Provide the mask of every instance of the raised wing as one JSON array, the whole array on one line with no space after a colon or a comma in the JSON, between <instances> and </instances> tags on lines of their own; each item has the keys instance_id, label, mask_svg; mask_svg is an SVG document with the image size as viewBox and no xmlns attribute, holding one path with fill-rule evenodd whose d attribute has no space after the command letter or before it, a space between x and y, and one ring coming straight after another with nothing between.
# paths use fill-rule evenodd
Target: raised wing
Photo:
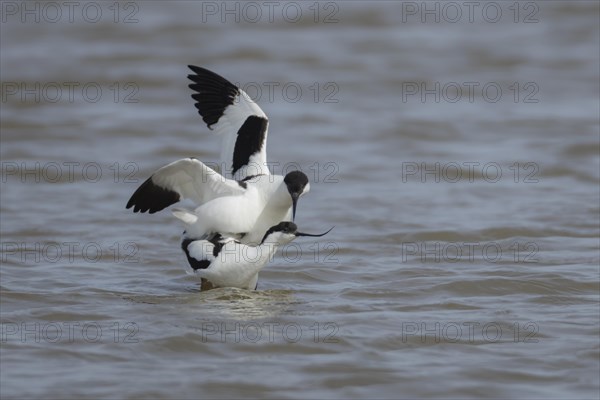
<instances>
[{"instance_id":1,"label":"raised wing","mask_svg":"<svg viewBox=\"0 0 600 400\"><path fill-rule=\"evenodd\" d=\"M192 199L198 206L218 197L234 195L242 195L246 189L246 185L233 180L227 179L198 160L193 158L186 158L174 162L159 169L136 190L128 202L126 208L134 207L134 212L143 212L155 213L183 199Z\"/></svg>"},{"instance_id":2,"label":"raised wing","mask_svg":"<svg viewBox=\"0 0 600 400\"><path fill-rule=\"evenodd\" d=\"M188 86L196 92L191 97L196 101L195 106L209 129L213 130L222 137L221 154L221 166L223 174L227 173L242 179L250 175L269 174L266 162L266 148L268 124L268 118L258 105L242 90L224 78L206 69L200 67L188 65L194 73L187 76L193 83Z\"/></svg>"}]
</instances>

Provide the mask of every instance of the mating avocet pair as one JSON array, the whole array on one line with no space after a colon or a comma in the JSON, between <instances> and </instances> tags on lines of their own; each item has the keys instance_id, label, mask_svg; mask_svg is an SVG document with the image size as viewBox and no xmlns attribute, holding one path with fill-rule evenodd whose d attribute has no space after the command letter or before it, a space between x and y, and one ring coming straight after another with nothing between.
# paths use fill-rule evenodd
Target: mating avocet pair
<instances>
[{"instance_id":1,"label":"mating avocet pair","mask_svg":"<svg viewBox=\"0 0 600 400\"><path fill-rule=\"evenodd\" d=\"M222 137L221 154L221 165L239 180L228 179L195 158L180 159L159 169L138 188L127 203L127 209L133 207L134 212L144 212L155 213L183 199L191 199L198 206L193 211L181 208L172 209L173 214L184 223L185 229L183 236L182 247L192 270L215 286L230 286L251 289L255 288L259 272L267 263L279 246L289 243L298 236L322 236L330 231L319 235L301 234L290 220L295 220L298 199L311 190L307 176L300 171L293 171L284 176L269 174L266 157L266 147L268 124L267 116L245 92L222 77L201 67L188 66L195 73L187 77L195 83L188 85L195 93L191 97L196 101L195 105L207 126ZM255 258L238 256L250 252L261 252L260 257Z\"/></svg>"}]
</instances>

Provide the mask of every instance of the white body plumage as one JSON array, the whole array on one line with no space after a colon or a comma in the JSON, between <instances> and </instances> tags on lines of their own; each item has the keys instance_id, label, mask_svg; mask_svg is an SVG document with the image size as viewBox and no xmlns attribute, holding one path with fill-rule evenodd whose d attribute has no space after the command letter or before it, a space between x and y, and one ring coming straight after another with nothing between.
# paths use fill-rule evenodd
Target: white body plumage
<instances>
[{"instance_id":1,"label":"white body plumage","mask_svg":"<svg viewBox=\"0 0 600 400\"><path fill-rule=\"evenodd\" d=\"M250 290L256 289L259 273L273 257L279 247L291 242L298 236L305 235L297 232L295 224L288 222L282 222L268 230L260 244L255 246L247 245L232 238L227 238L217 235L209 240L195 240L184 237L182 248L187 258L187 271L209 281L213 287L233 287Z\"/></svg>"}]
</instances>

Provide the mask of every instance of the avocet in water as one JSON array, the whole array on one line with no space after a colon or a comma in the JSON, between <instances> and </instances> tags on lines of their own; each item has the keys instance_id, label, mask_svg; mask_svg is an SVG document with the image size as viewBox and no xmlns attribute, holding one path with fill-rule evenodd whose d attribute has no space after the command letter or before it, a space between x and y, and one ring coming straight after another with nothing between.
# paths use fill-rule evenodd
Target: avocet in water
<instances>
[{"instance_id":1,"label":"avocet in water","mask_svg":"<svg viewBox=\"0 0 600 400\"><path fill-rule=\"evenodd\" d=\"M291 242L297 237L304 236L321 237L328 233L331 229L322 234L310 234L299 232L295 223L287 221L272 226L265 234L259 245L255 246L246 245L232 238L225 238L218 234L209 239L195 240L185 235L181 245L189 265L188 272L198 275L203 279L203 289L218 287L233 287L250 290L256 290L258 279L258 274L272 258L279 247Z\"/></svg>"}]
</instances>

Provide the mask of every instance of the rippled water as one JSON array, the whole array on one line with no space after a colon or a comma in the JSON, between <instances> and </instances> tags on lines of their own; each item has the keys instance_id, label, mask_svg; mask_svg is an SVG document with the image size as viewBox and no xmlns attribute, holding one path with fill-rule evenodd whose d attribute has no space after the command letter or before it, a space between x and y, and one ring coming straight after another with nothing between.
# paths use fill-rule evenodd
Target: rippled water
<instances>
[{"instance_id":1,"label":"rippled water","mask_svg":"<svg viewBox=\"0 0 600 400\"><path fill-rule=\"evenodd\" d=\"M420 2L251 3L183 2L80 3L71 13L32 1L29 15L21 2L2 2L1 227L2 232L0 390L3 398L491 398L599 398L599 285L600 239L599 36L598 2L478 2L471 16L465 5L428 2L429 15ZM297 221L304 230L336 229L319 241L299 239L281 251L261 275L258 292L228 289L199 292L198 281L184 274L179 246L180 226L168 212L138 216L123 208L132 191L157 167L190 154L206 161L217 161L219 140L211 136L195 111L186 80L186 64L204 65L245 87L270 117L269 156L276 172L300 166L311 178L311 193L301 200Z\"/></svg>"}]
</instances>

